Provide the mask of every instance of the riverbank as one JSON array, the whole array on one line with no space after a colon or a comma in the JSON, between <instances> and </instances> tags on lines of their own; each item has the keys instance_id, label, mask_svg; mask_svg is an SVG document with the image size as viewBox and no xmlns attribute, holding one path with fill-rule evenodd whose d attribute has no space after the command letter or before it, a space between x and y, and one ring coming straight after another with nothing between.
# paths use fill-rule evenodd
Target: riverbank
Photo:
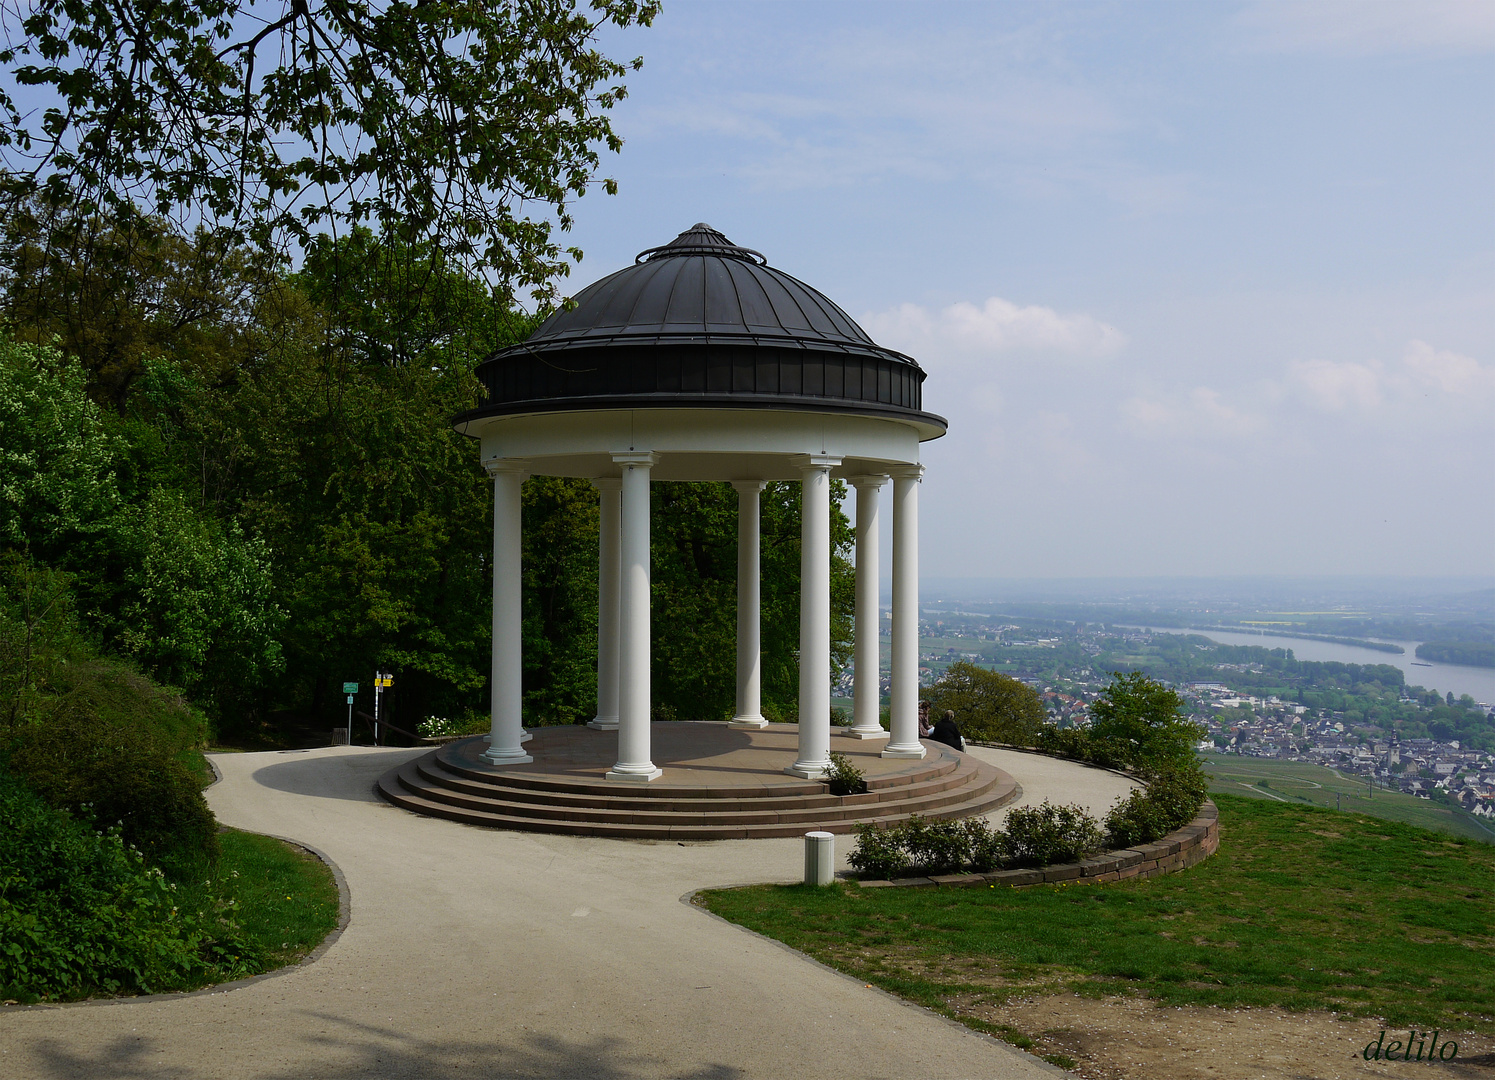
<instances>
[{"instance_id":1,"label":"riverbank","mask_svg":"<svg viewBox=\"0 0 1495 1080\"><path fill-rule=\"evenodd\" d=\"M1220 644L1263 647L1269 649L1291 649L1297 659L1324 662L1390 665L1402 670L1407 685L1446 693L1451 691L1457 697L1467 694L1479 702L1495 704L1495 670L1469 666L1417 660L1415 650L1420 641L1386 640L1379 643L1399 646L1403 651L1399 654L1321 640L1237 630L1228 631L1201 627L1180 628L1176 627L1136 626L1131 628L1159 634L1204 636Z\"/></svg>"}]
</instances>

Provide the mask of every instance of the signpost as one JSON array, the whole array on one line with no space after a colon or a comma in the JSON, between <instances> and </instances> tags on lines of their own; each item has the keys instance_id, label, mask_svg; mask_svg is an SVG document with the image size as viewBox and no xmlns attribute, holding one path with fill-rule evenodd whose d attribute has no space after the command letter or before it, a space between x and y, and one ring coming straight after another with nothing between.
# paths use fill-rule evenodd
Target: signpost
<instances>
[{"instance_id":1,"label":"signpost","mask_svg":"<svg viewBox=\"0 0 1495 1080\"><path fill-rule=\"evenodd\" d=\"M380 714L381 690L391 688L393 680L392 674L376 671L374 686L375 690L374 711L374 737L375 745L378 746L378 725Z\"/></svg>"},{"instance_id":2,"label":"signpost","mask_svg":"<svg viewBox=\"0 0 1495 1080\"><path fill-rule=\"evenodd\" d=\"M359 690L359 684L355 682L344 682L342 687L343 693L347 695L348 717L346 732L346 744L351 746L351 722L354 699Z\"/></svg>"}]
</instances>

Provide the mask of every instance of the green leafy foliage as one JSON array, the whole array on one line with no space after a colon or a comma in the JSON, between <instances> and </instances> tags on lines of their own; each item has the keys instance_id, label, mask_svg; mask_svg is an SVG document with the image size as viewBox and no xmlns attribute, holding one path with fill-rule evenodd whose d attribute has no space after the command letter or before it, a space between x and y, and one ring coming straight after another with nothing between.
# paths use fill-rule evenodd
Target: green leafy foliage
<instances>
[{"instance_id":1,"label":"green leafy foliage","mask_svg":"<svg viewBox=\"0 0 1495 1080\"><path fill-rule=\"evenodd\" d=\"M1046 800L1038 806L1020 807L1008 813L1004 826L1006 837L1005 864L1014 867L1040 867L1057 863L1075 862L1101 850L1104 838L1096 820L1078 805L1055 805Z\"/></svg>"},{"instance_id":2,"label":"green leafy foliage","mask_svg":"<svg viewBox=\"0 0 1495 1080\"><path fill-rule=\"evenodd\" d=\"M832 795L843 796L865 793L868 789L863 773L843 754L833 752L829 755L832 765L831 769L826 773L825 779Z\"/></svg>"},{"instance_id":3,"label":"green leafy foliage","mask_svg":"<svg viewBox=\"0 0 1495 1080\"><path fill-rule=\"evenodd\" d=\"M930 820L916 815L896 828L899 841L906 854L909 865L927 874L942 874L958 872L977 860L977 851L989 837L998 835L977 818L962 820Z\"/></svg>"},{"instance_id":4,"label":"green leafy foliage","mask_svg":"<svg viewBox=\"0 0 1495 1080\"><path fill-rule=\"evenodd\" d=\"M931 702L933 714L938 716L947 710L953 711L962 734L965 738L1031 746L1043 725L1045 714L1041 699L1033 689L1006 675L988 670L964 659L951 664L921 697Z\"/></svg>"},{"instance_id":5,"label":"green leafy foliage","mask_svg":"<svg viewBox=\"0 0 1495 1080\"><path fill-rule=\"evenodd\" d=\"M601 26L649 25L659 6L648 0L595 0L584 13L573 0L446 5L365 2L292 4L268 18L243 0L174 0L145 9L119 0L45 1L2 11L6 42L0 58L17 82L55 108L28 109L0 90L0 203L8 219L30 215L42 220L51 245L66 244L71 223L99 218L126 226L138 220L142 204L163 216L211 223L216 239L279 251L286 240L302 244L367 223L546 297L567 265L552 229L569 230L571 200L588 190L600 165L598 146L622 147L606 114L627 92L620 79L631 68L595 48Z\"/></svg>"},{"instance_id":6,"label":"green leafy foliage","mask_svg":"<svg viewBox=\"0 0 1495 1080\"><path fill-rule=\"evenodd\" d=\"M77 624L69 575L36 565L12 552L0 558L0 696L1 746L26 727L79 718L122 727L136 727L150 732L176 760L195 770L202 762L195 752L207 741L207 719L177 692L153 683L127 662L101 655Z\"/></svg>"},{"instance_id":7,"label":"green leafy foliage","mask_svg":"<svg viewBox=\"0 0 1495 1080\"><path fill-rule=\"evenodd\" d=\"M177 886L127 845L117 831L99 832L45 803L0 769L0 996L22 1001L68 1000L99 994L145 993L197 986L209 978L232 979L258 970L225 903L211 901L204 910L189 908Z\"/></svg>"},{"instance_id":8,"label":"green leafy foliage","mask_svg":"<svg viewBox=\"0 0 1495 1080\"><path fill-rule=\"evenodd\" d=\"M119 503L114 462L118 444L106 431L102 412L86 395L84 374L54 349L15 343L0 336L0 542L9 547L30 549L41 557L58 557L107 529Z\"/></svg>"},{"instance_id":9,"label":"green leafy foliage","mask_svg":"<svg viewBox=\"0 0 1495 1080\"><path fill-rule=\"evenodd\" d=\"M1101 743L1115 743L1122 747L1128 761L1140 764L1158 764L1192 760L1194 746L1203 735L1202 729L1185 718L1182 701L1173 690L1139 672L1113 673L1112 682L1090 708L1090 736Z\"/></svg>"},{"instance_id":10,"label":"green leafy foliage","mask_svg":"<svg viewBox=\"0 0 1495 1080\"><path fill-rule=\"evenodd\" d=\"M164 869L172 878L183 879L201 874L218 853L216 823L193 776L175 756L171 747L148 726L68 716L17 729L9 758L9 768L50 805L103 828L115 827L124 843L139 852L149 866Z\"/></svg>"},{"instance_id":11,"label":"green leafy foliage","mask_svg":"<svg viewBox=\"0 0 1495 1080\"><path fill-rule=\"evenodd\" d=\"M199 692L205 698L252 681L278 668L281 613L269 600L269 554L262 543L247 538L236 523L223 524L193 508L182 494L157 487L133 504L121 497L120 473L129 473L127 440L109 430L107 418L86 395L79 370L45 348L0 342L0 483L7 496L0 505L0 545L71 573L92 629L162 680Z\"/></svg>"},{"instance_id":12,"label":"green leafy foliage","mask_svg":"<svg viewBox=\"0 0 1495 1080\"><path fill-rule=\"evenodd\" d=\"M863 822L855 826L856 842L853 850L848 857L849 864L864 877L879 880L890 880L905 876L910 872L910 861L899 834L895 828L881 828L871 823Z\"/></svg>"},{"instance_id":13,"label":"green leafy foliage","mask_svg":"<svg viewBox=\"0 0 1495 1080\"><path fill-rule=\"evenodd\" d=\"M1207 796L1209 780L1200 767L1164 767L1150 777L1144 789L1134 791L1111 810L1104 819L1108 845L1113 849L1127 848L1154 841L1187 824L1197 815Z\"/></svg>"},{"instance_id":14,"label":"green leafy foliage","mask_svg":"<svg viewBox=\"0 0 1495 1080\"><path fill-rule=\"evenodd\" d=\"M867 822L856 827L857 843L847 861L865 878L890 878L912 874L945 874L966 871L981 873L1001 868L1038 867L1081 859L1100 849L1103 838L1096 820L1078 806L1055 806L1046 801L1039 806L1011 810L1002 829L991 828L981 817L959 820L929 820L917 815L900 824L881 829Z\"/></svg>"},{"instance_id":15,"label":"green leafy foliage","mask_svg":"<svg viewBox=\"0 0 1495 1080\"><path fill-rule=\"evenodd\" d=\"M1128 746L1116 740L1097 739L1092 729L1079 727L1060 728L1053 724L1046 723L1041 729L1035 741L1035 748L1056 756L1084 762L1104 768L1125 769L1132 764Z\"/></svg>"}]
</instances>

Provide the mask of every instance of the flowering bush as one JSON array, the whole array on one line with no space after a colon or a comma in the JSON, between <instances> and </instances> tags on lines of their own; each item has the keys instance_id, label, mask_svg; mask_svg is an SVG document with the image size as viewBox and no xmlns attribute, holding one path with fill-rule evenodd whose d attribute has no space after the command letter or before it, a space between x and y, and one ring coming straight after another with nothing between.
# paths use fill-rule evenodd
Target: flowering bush
<instances>
[{"instance_id":1,"label":"flowering bush","mask_svg":"<svg viewBox=\"0 0 1495 1080\"><path fill-rule=\"evenodd\" d=\"M417 726L417 733L425 738L444 738L486 733L490 728L490 718L474 713L470 713L464 717L457 719L433 716L428 717Z\"/></svg>"}]
</instances>

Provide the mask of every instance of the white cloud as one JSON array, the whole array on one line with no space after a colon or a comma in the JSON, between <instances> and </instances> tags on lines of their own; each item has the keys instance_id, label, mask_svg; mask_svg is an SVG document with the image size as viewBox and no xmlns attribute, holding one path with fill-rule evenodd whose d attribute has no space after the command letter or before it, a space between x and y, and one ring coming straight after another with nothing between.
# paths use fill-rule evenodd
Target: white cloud
<instances>
[{"instance_id":1,"label":"white cloud","mask_svg":"<svg viewBox=\"0 0 1495 1080\"><path fill-rule=\"evenodd\" d=\"M1367 362L1314 360L1293 362L1288 369L1288 380L1314 407L1329 412L1368 412L1382 408L1400 406L1435 395L1451 398L1461 407L1480 406L1495 398L1495 367L1480 364L1475 358L1448 350L1440 350L1420 340L1410 341L1400 366L1389 368L1374 360Z\"/></svg>"},{"instance_id":2,"label":"white cloud","mask_svg":"<svg viewBox=\"0 0 1495 1080\"><path fill-rule=\"evenodd\" d=\"M1419 340L1414 340L1410 344L1403 363L1416 381L1435 388L1444 393L1466 397L1482 398L1495 392L1495 367L1483 366L1474 358L1445 350L1439 350Z\"/></svg>"},{"instance_id":3,"label":"white cloud","mask_svg":"<svg viewBox=\"0 0 1495 1080\"><path fill-rule=\"evenodd\" d=\"M1119 405L1124 427L1139 435L1150 438L1203 437L1211 438L1224 437L1237 438L1252 435L1264 429L1268 425L1265 417L1228 405L1219 391L1205 387L1197 387L1183 395L1161 396L1135 396L1124 401Z\"/></svg>"},{"instance_id":4,"label":"white cloud","mask_svg":"<svg viewBox=\"0 0 1495 1080\"><path fill-rule=\"evenodd\" d=\"M1103 358L1119 352L1127 342L1124 332L1083 312L1067 314L1039 305L1022 306L999 297L990 297L980 306L964 300L935 312L911 302L863 317L862 324L876 341L918 357L922 355L943 359L962 357L985 359L996 354L1037 353L1082 358Z\"/></svg>"},{"instance_id":5,"label":"white cloud","mask_svg":"<svg viewBox=\"0 0 1495 1080\"><path fill-rule=\"evenodd\" d=\"M1346 361L1309 360L1289 364L1288 379L1306 393L1311 403L1324 411L1341 412L1353 407L1362 410L1372 409L1381 404L1383 379L1379 366Z\"/></svg>"},{"instance_id":6,"label":"white cloud","mask_svg":"<svg viewBox=\"0 0 1495 1080\"><path fill-rule=\"evenodd\" d=\"M1495 50L1495 5L1485 0L1420 0L1416 3L1367 0L1317 0L1311 3L1268 0L1244 7L1235 20L1254 47L1273 51L1310 52L1356 55L1426 53L1477 53Z\"/></svg>"}]
</instances>

